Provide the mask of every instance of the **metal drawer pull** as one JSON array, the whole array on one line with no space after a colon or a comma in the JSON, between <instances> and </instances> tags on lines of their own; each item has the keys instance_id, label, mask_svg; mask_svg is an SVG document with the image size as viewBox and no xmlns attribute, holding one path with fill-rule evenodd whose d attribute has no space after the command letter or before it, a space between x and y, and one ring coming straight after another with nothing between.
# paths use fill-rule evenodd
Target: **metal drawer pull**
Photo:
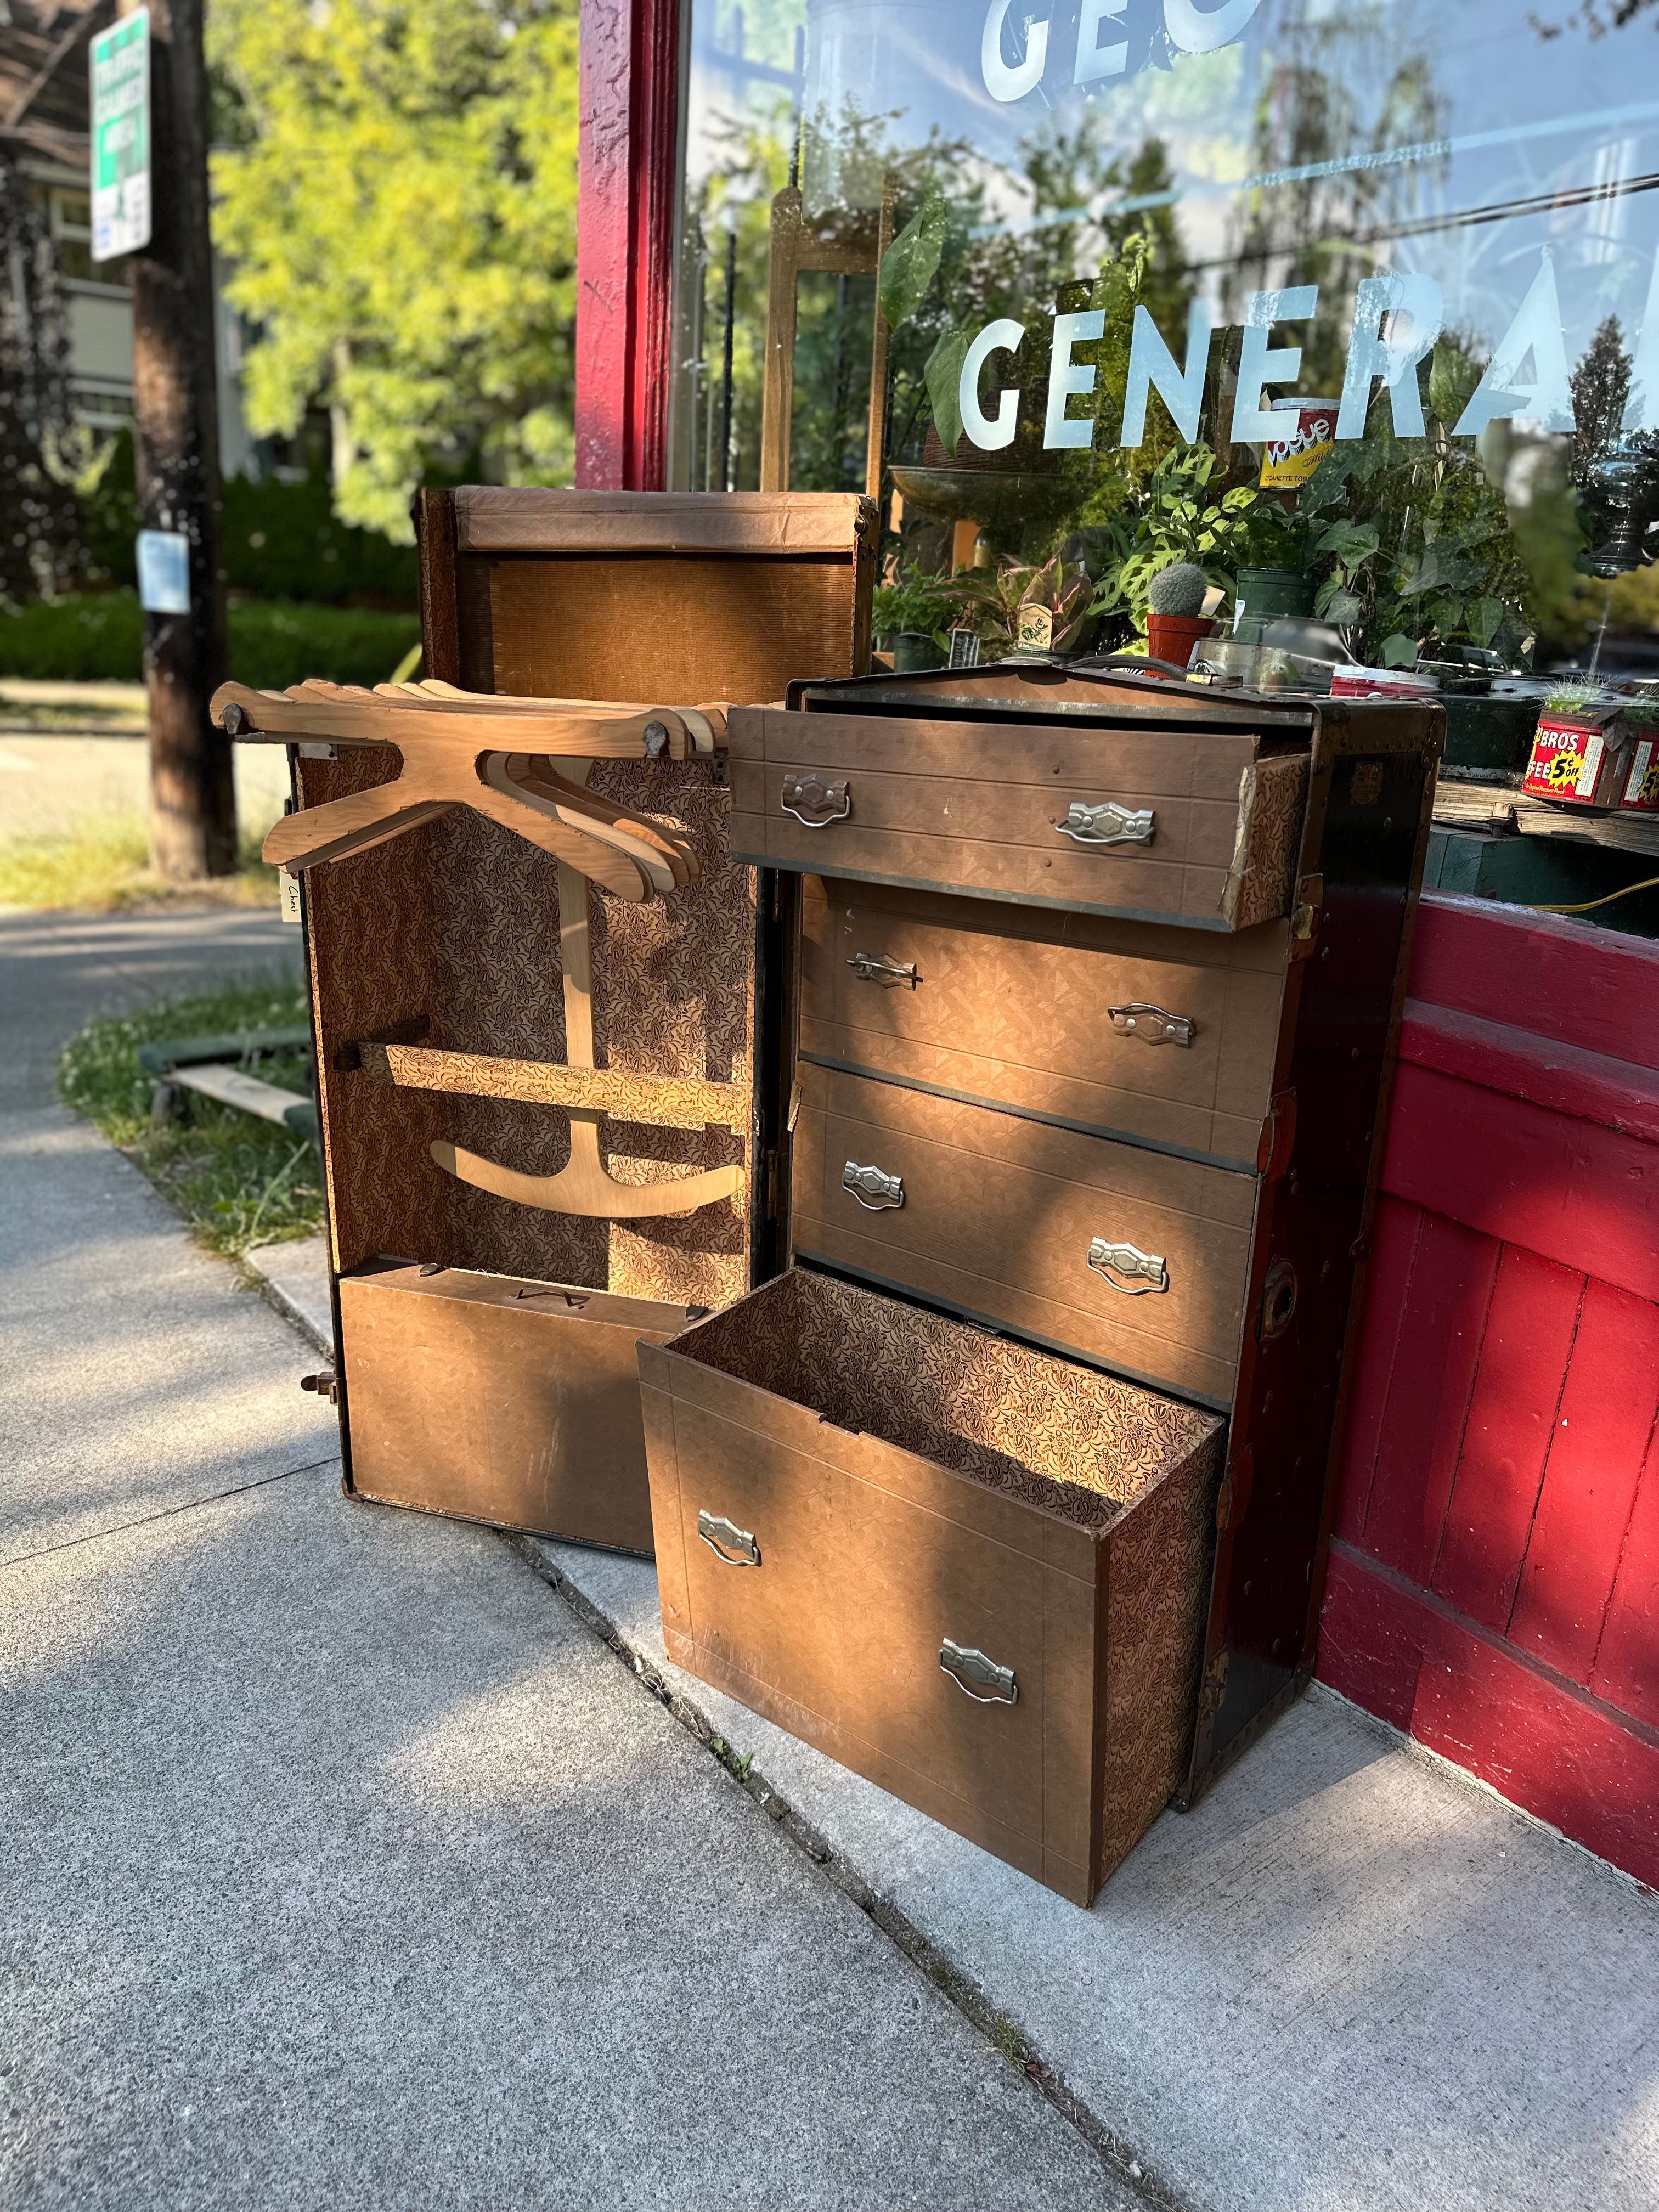
<instances>
[{"instance_id":1,"label":"metal drawer pull","mask_svg":"<svg viewBox=\"0 0 1659 2212\"><path fill-rule=\"evenodd\" d=\"M831 779L812 771L805 775L787 775L783 777L781 801L781 810L811 828L820 828L851 815L851 797L847 778Z\"/></svg>"},{"instance_id":2,"label":"metal drawer pull","mask_svg":"<svg viewBox=\"0 0 1659 2212\"><path fill-rule=\"evenodd\" d=\"M1018 1690L1013 1669L997 1665L978 1649L961 1647L946 1637L941 1643L939 1666L975 1702L998 1702L1012 1705L1018 1702Z\"/></svg>"},{"instance_id":3,"label":"metal drawer pull","mask_svg":"<svg viewBox=\"0 0 1659 2212\"><path fill-rule=\"evenodd\" d=\"M1185 1048L1192 1046L1196 1025L1191 1018L1172 1014L1155 1006L1139 1002L1107 1009L1116 1034L1134 1036L1148 1045L1171 1043Z\"/></svg>"},{"instance_id":4,"label":"metal drawer pull","mask_svg":"<svg viewBox=\"0 0 1659 2212\"><path fill-rule=\"evenodd\" d=\"M842 1187L869 1211L902 1207L904 1201L902 1176L888 1175L873 1165L860 1165L848 1159L843 1169Z\"/></svg>"},{"instance_id":5,"label":"metal drawer pull","mask_svg":"<svg viewBox=\"0 0 1659 2212\"><path fill-rule=\"evenodd\" d=\"M1111 1287L1127 1295L1143 1295L1150 1291L1165 1292L1170 1287L1168 1269L1164 1257L1147 1254L1129 1243L1111 1243L1098 1237L1091 1242L1086 1264L1107 1280ZM1128 1283L1115 1279L1120 1274L1132 1279Z\"/></svg>"},{"instance_id":6,"label":"metal drawer pull","mask_svg":"<svg viewBox=\"0 0 1659 2212\"><path fill-rule=\"evenodd\" d=\"M726 1565L760 1566L760 1553L753 1534L743 1531L729 1520L709 1513L707 1510L699 1510L696 1534Z\"/></svg>"},{"instance_id":7,"label":"metal drawer pull","mask_svg":"<svg viewBox=\"0 0 1659 2212\"><path fill-rule=\"evenodd\" d=\"M1150 843L1154 837L1154 810L1129 810L1111 800L1093 805L1074 801L1070 805L1065 821L1054 825L1059 832L1084 845L1109 846L1124 843Z\"/></svg>"},{"instance_id":8,"label":"metal drawer pull","mask_svg":"<svg viewBox=\"0 0 1659 2212\"><path fill-rule=\"evenodd\" d=\"M859 980L879 983L888 988L902 983L915 990L919 981L915 963L901 963L887 957L860 952L849 957L847 963L854 969Z\"/></svg>"}]
</instances>

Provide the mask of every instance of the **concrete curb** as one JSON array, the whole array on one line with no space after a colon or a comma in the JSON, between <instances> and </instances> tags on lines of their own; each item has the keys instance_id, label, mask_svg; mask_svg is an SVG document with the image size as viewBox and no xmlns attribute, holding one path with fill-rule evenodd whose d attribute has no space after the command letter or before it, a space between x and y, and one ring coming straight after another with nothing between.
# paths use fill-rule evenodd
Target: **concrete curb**
<instances>
[{"instance_id":1,"label":"concrete curb","mask_svg":"<svg viewBox=\"0 0 1659 2212\"><path fill-rule=\"evenodd\" d=\"M325 1240L319 1236L255 1248L240 1262L244 1282L296 1329L325 1359L332 1359L334 1350L328 1292Z\"/></svg>"}]
</instances>

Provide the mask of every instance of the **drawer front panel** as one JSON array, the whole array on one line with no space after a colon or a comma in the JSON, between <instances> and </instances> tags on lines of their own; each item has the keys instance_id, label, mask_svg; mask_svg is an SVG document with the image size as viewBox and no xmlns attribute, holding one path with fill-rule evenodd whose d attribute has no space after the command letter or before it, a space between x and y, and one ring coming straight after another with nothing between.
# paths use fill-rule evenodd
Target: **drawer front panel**
<instances>
[{"instance_id":1,"label":"drawer front panel","mask_svg":"<svg viewBox=\"0 0 1659 2212\"><path fill-rule=\"evenodd\" d=\"M836 1492L843 1479L832 1466L678 1400L674 1409L685 1603L695 1639L721 1660L824 1717L834 1718L840 1699L842 1656L836 1647L836 1601L832 1575ZM729 1563L737 1548L720 1522L752 1538L759 1564Z\"/></svg>"},{"instance_id":2,"label":"drawer front panel","mask_svg":"<svg viewBox=\"0 0 1659 2212\"><path fill-rule=\"evenodd\" d=\"M1231 941L1185 933L1164 957L1148 949L1145 927L1116 926L1134 948L1118 951L955 927L951 901L879 893L832 881L826 897L804 901L800 1042L805 1052L1254 1164L1261 1121L1271 1100L1285 971L1227 961Z\"/></svg>"},{"instance_id":3,"label":"drawer front panel","mask_svg":"<svg viewBox=\"0 0 1659 2212\"><path fill-rule=\"evenodd\" d=\"M793 1171L796 1248L860 1267L895 1283L1025 1328L1140 1375L1222 1401L1230 1396L1243 1323L1256 1188L1255 1178L805 1065ZM896 1179L902 1203L884 1205L876 1187L847 1188L848 1164ZM1089 1263L1097 1239L1124 1254L1105 1271Z\"/></svg>"},{"instance_id":4,"label":"drawer front panel","mask_svg":"<svg viewBox=\"0 0 1659 2212\"><path fill-rule=\"evenodd\" d=\"M659 1344L685 1325L686 1308L453 1269L424 1279L415 1267L393 1267L340 1279L341 1363L349 1395L353 1488L386 1503L650 1553L652 1530L637 1376L637 1343Z\"/></svg>"},{"instance_id":5,"label":"drawer front panel","mask_svg":"<svg viewBox=\"0 0 1659 2212\"><path fill-rule=\"evenodd\" d=\"M690 1634L697 1650L828 1723L840 1758L904 1792L908 1776L1039 1848L1044 1834L1045 1602L1053 1583L1056 1672L1080 1693L1087 1745L1094 1620L1091 1587L872 1483L677 1400L674 1409ZM1059 1798L1048 1822L1079 1860L1085 1855L1090 1762L1073 1742L1074 1727L1047 1750ZM709 1500L755 1540L758 1565L726 1566L699 1535L700 1501ZM1012 1676L1012 1703L967 1674L973 1694L939 1665L946 1640Z\"/></svg>"},{"instance_id":6,"label":"drawer front panel","mask_svg":"<svg viewBox=\"0 0 1659 2212\"><path fill-rule=\"evenodd\" d=\"M938 1519L872 1486L843 1478L838 1494L837 1562L845 1579L836 1599L846 1662L840 1718L848 1732L938 1788L982 1808L993 1820L1035 1839L1043 1832L1044 1570L1037 1560L994 1544L956 1523ZM975 1684L981 1703L939 1666L946 1638L1012 1674L1016 1698L1012 1705Z\"/></svg>"},{"instance_id":7,"label":"drawer front panel","mask_svg":"<svg viewBox=\"0 0 1659 2212\"><path fill-rule=\"evenodd\" d=\"M734 847L744 858L877 881L976 891L1006 899L1236 928L1288 912L1308 766L1302 755L1257 762L1255 738L1224 733L1091 732L786 714L759 711L761 745L732 760Z\"/></svg>"}]
</instances>

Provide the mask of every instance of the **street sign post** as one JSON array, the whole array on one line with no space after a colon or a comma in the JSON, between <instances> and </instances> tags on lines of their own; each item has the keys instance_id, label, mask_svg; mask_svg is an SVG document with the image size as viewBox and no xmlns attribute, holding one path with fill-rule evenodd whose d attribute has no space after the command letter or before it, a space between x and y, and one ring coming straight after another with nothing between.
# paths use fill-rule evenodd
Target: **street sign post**
<instances>
[{"instance_id":1,"label":"street sign post","mask_svg":"<svg viewBox=\"0 0 1659 2212\"><path fill-rule=\"evenodd\" d=\"M90 257L96 263L138 252L149 243L152 233L151 153L149 10L142 7L93 39L90 48L93 235Z\"/></svg>"}]
</instances>

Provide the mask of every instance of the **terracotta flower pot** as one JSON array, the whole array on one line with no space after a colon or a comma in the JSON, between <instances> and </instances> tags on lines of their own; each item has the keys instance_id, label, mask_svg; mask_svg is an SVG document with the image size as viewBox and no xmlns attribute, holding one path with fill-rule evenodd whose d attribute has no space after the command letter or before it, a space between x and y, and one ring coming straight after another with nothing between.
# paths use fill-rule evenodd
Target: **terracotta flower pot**
<instances>
[{"instance_id":1,"label":"terracotta flower pot","mask_svg":"<svg viewBox=\"0 0 1659 2212\"><path fill-rule=\"evenodd\" d=\"M1152 611L1148 614L1148 638L1150 656L1186 669L1195 645L1213 635L1215 624L1208 618L1165 615Z\"/></svg>"}]
</instances>

